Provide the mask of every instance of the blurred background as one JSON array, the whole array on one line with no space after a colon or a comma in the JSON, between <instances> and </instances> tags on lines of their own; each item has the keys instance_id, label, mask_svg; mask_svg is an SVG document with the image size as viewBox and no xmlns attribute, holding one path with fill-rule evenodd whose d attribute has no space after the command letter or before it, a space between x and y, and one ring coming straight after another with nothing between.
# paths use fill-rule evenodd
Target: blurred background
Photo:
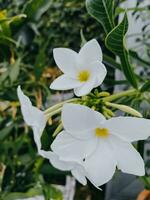
<instances>
[{"instance_id":1,"label":"blurred background","mask_svg":"<svg viewBox=\"0 0 150 200\"><path fill-rule=\"evenodd\" d=\"M110 200L134 200L139 192L143 187L141 182L136 183L138 189L131 194L132 188L128 189L125 194L118 193L120 182L128 186L128 179L135 181L136 177L130 177L121 179L121 175L118 175L120 181L118 186L117 184L118 180L111 182L100 191L94 188L90 183L84 187L78 183L67 173L59 171L52 167L48 161L37 155L37 150L33 138L32 130L24 123L21 113L16 91L17 86L21 85L24 91L30 98L34 104L42 110L62 100L73 96L72 92L56 92L50 91L49 86L51 82L61 73L55 65L52 53L53 48L60 47L68 47L77 51L79 50L84 39L88 40L94 38L98 40L104 51L104 63L107 67L108 71L108 75L101 88L110 92L122 90L128 87L122 73L116 69L115 57L104 47L104 31L100 24L87 13L84 0L0 0L0 200L12 200L42 196L38 200L62 200L101 200L105 199ZM136 70L139 75L147 79L150 75L150 31L149 27L150 21L150 1L138 1L116 0L115 2L118 7L117 21L121 20L124 9L129 8L128 12L133 22L132 23L128 33L127 42L132 53L131 60L134 65L138 66ZM43 149L48 150L53 139L52 134L58 124L57 116L53 120L49 120L48 124L42 138ZM146 100L134 99L133 105L139 108L148 119L150 116L150 112L149 108L150 102L150 95ZM150 166L150 151L148 146L145 153L148 170ZM140 52L140 57L136 54ZM121 186L125 189L125 185ZM138 27L136 30L134 26Z\"/></svg>"}]
</instances>

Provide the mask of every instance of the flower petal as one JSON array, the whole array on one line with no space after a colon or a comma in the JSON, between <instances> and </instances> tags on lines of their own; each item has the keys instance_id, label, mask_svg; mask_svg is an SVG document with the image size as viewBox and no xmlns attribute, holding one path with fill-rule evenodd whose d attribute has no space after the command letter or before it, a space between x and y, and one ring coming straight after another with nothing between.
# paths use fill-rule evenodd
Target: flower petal
<instances>
[{"instance_id":1,"label":"flower petal","mask_svg":"<svg viewBox=\"0 0 150 200\"><path fill-rule=\"evenodd\" d=\"M32 104L29 98L25 95L24 94L21 89L20 86L18 86L17 91L18 96L21 106L21 110L25 121L29 126L36 127L41 131L43 130L46 124L46 119L44 115L44 112L43 112L37 108L33 106L32 105Z\"/></svg>"},{"instance_id":2,"label":"flower petal","mask_svg":"<svg viewBox=\"0 0 150 200\"><path fill-rule=\"evenodd\" d=\"M64 104L62 111L62 122L65 129L65 130L71 134L73 134L74 137L81 138L83 139L83 136L84 134L84 139L87 139L90 135L89 129L90 130L92 130L98 127L99 127L100 124L104 123L105 119L105 117L101 114L100 113L89 108L89 107L77 104L68 103L70 104ZM87 131L87 135L86 133ZM81 134L83 133L83 135Z\"/></svg>"},{"instance_id":3,"label":"flower petal","mask_svg":"<svg viewBox=\"0 0 150 200\"><path fill-rule=\"evenodd\" d=\"M112 177L115 172L116 166L116 162L114 158L113 159L112 149L109 144L106 140L100 140L100 142L97 149L96 150L93 154L93 155L86 159L84 163L84 166L87 173L87 177L92 183L98 187L108 182Z\"/></svg>"},{"instance_id":4,"label":"flower petal","mask_svg":"<svg viewBox=\"0 0 150 200\"><path fill-rule=\"evenodd\" d=\"M63 171L70 171L70 169L72 174L81 184L86 185L87 183L87 181L84 174L85 174L85 172L83 166L82 166L79 164L75 162L69 161L70 162L66 161L60 160L59 156L56 154L52 152L51 151L50 159L50 163L56 168Z\"/></svg>"},{"instance_id":5,"label":"flower petal","mask_svg":"<svg viewBox=\"0 0 150 200\"><path fill-rule=\"evenodd\" d=\"M38 151L38 152L41 156L40 152L41 148L41 137L43 130L41 130L37 127L33 127L33 132L34 140L36 144Z\"/></svg>"},{"instance_id":6,"label":"flower petal","mask_svg":"<svg viewBox=\"0 0 150 200\"><path fill-rule=\"evenodd\" d=\"M51 154L49 158L51 164L56 168L63 171L68 171L73 169L75 164L72 162L68 162L60 160L59 156L53 152L51 152Z\"/></svg>"},{"instance_id":7,"label":"flower petal","mask_svg":"<svg viewBox=\"0 0 150 200\"><path fill-rule=\"evenodd\" d=\"M95 87L96 77L94 78L89 79L89 80L79 87L75 88L74 91L75 95L81 97L79 96L83 96L89 94L94 87Z\"/></svg>"},{"instance_id":8,"label":"flower petal","mask_svg":"<svg viewBox=\"0 0 150 200\"><path fill-rule=\"evenodd\" d=\"M106 121L105 122L105 126L109 129L111 133L120 137L127 141L134 141L147 139L150 135L150 120L148 119L139 118L133 117L114 117L116 118L112 118Z\"/></svg>"},{"instance_id":9,"label":"flower petal","mask_svg":"<svg viewBox=\"0 0 150 200\"><path fill-rule=\"evenodd\" d=\"M74 51L70 49L64 48L55 48L53 51L53 55L56 63L58 67L59 67L62 72L68 75L73 78L76 77L77 70L76 63L78 54Z\"/></svg>"},{"instance_id":10,"label":"flower petal","mask_svg":"<svg viewBox=\"0 0 150 200\"><path fill-rule=\"evenodd\" d=\"M87 183L87 179L86 179L84 170L80 167L78 165L78 167L72 170L71 171L72 175L83 185L85 186Z\"/></svg>"},{"instance_id":11,"label":"flower petal","mask_svg":"<svg viewBox=\"0 0 150 200\"><path fill-rule=\"evenodd\" d=\"M41 135L42 133L38 128L34 127L33 130L34 140L36 144L38 152L38 154L47 159L50 159L53 154L53 152L49 151L42 150L41 147Z\"/></svg>"},{"instance_id":12,"label":"flower petal","mask_svg":"<svg viewBox=\"0 0 150 200\"><path fill-rule=\"evenodd\" d=\"M125 142L118 137L114 136L111 136L111 140L112 146L113 144L115 158L117 159L117 166L122 172L132 174L139 176L143 176L145 175L144 162L142 158L138 152L136 150L129 142Z\"/></svg>"},{"instance_id":13,"label":"flower petal","mask_svg":"<svg viewBox=\"0 0 150 200\"><path fill-rule=\"evenodd\" d=\"M53 156L53 152L51 151L46 151L41 149L40 148L38 152L39 154L40 155L45 158L51 160L49 159Z\"/></svg>"},{"instance_id":14,"label":"flower petal","mask_svg":"<svg viewBox=\"0 0 150 200\"><path fill-rule=\"evenodd\" d=\"M104 64L100 62L95 62L90 64L92 65L89 67L91 67L92 75L96 80L96 85L95 83L94 88L97 87L102 84L102 83L106 76L107 72L106 68Z\"/></svg>"},{"instance_id":15,"label":"flower petal","mask_svg":"<svg viewBox=\"0 0 150 200\"><path fill-rule=\"evenodd\" d=\"M73 137L65 131L61 131L63 132L59 133L53 142L51 146L51 148L58 156L59 154L59 158L66 161L73 161L82 162L82 160L92 154L95 150L97 143L97 139L96 137L92 139L88 140L80 140Z\"/></svg>"},{"instance_id":16,"label":"flower petal","mask_svg":"<svg viewBox=\"0 0 150 200\"><path fill-rule=\"evenodd\" d=\"M97 61L101 61L102 63L102 51L100 46L98 42L96 41L98 40L93 39L89 41L81 48L81 49L79 53L79 61L83 66L91 63Z\"/></svg>"},{"instance_id":17,"label":"flower petal","mask_svg":"<svg viewBox=\"0 0 150 200\"><path fill-rule=\"evenodd\" d=\"M76 88L82 85L82 83L75 79L71 78L66 75L62 75L56 79L51 83L50 88L56 90L69 90L75 88Z\"/></svg>"},{"instance_id":18,"label":"flower petal","mask_svg":"<svg viewBox=\"0 0 150 200\"><path fill-rule=\"evenodd\" d=\"M97 61L98 62L95 62L91 63L88 69L90 72L90 79L83 84L81 86L74 89L74 92L76 96L83 96L89 94L93 88L98 87L103 81L107 73L107 71L105 67L102 63Z\"/></svg>"}]
</instances>

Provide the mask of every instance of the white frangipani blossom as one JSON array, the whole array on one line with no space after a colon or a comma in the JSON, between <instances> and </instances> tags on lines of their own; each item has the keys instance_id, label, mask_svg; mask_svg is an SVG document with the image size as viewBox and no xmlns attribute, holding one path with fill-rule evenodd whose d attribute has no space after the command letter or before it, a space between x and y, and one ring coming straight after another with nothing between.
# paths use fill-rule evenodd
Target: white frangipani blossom
<instances>
[{"instance_id":1,"label":"white frangipani blossom","mask_svg":"<svg viewBox=\"0 0 150 200\"><path fill-rule=\"evenodd\" d=\"M116 167L122 171L126 173L142 176L145 175L144 162L141 156L131 144L132 141L143 140L150 136L150 120L141 118L129 117L116 117L106 120L104 116L98 112L91 109L85 106L80 105L76 104L67 104L63 106L62 115L62 122L64 127L64 131L59 134L54 141L51 146L52 150L58 155L60 159L67 161L73 160L78 162L82 162L86 172L86 177L93 183L97 186L104 184L110 180L115 172Z\"/></svg>"},{"instance_id":2,"label":"white frangipani blossom","mask_svg":"<svg viewBox=\"0 0 150 200\"><path fill-rule=\"evenodd\" d=\"M55 80L52 83L50 87L51 89L60 90L65 90L74 89L74 91L75 95L80 96L86 95L86 94L90 93L92 89L99 86L103 81L105 77L107 72L105 67L102 62L102 52L101 48L98 43L95 39L92 39L85 44L78 53L70 49L66 48L55 48L53 51L55 61L57 65L64 74L59 77Z\"/></svg>"},{"instance_id":3,"label":"white frangipani blossom","mask_svg":"<svg viewBox=\"0 0 150 200\"><path fill-rule=\"evenodd\" d=\"M27 124L28 125L32 127L33 131L34 138L38 151L39 155L43 156L44 158L48 159L53 166L58 169L67 171L71 171L72 174L81 184L86 185L87 183L87 181L85 177L86 172L85 172L84 168L81 164L74 161L66 161L60 160L58 155L55 153L51 151L46 151L41 149L41 136L45 127L46 123L47 120L45 114L44 116L44 112L33 106L29 98L25 95L24 94L21 89L20 86L18 86L17 91L18 97L21 105L21 109L23 116L24 119Z\"/></svg>"},{"instance_id":4,"label":"white frangipani blossom","mask_svg":"<svg viewBox=\"0 0 150 200\"><path fill-rule=\"evenodd\" d=\"M30 100L22 91L20 86L18 86L17 91L17 92L21 107L21 109L23 116L24 119L27 124L28 125L32 127L33 131L34 139L38 149L38 153L41 148L41 144L40 139L44 129L46 125L47 120L45 114L44 116L44 112L38 109L37 107L33 106Z\"/></svg>"}]
</instances>

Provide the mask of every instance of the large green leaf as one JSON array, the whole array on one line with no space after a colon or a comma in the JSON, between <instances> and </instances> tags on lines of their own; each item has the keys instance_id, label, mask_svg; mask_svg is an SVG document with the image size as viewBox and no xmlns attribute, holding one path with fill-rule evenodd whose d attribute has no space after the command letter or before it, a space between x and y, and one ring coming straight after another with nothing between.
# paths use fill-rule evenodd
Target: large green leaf
<instances>
[{"instance_id":1,"label":"large green leaf","mask_svg":"<svg viewBox=\"0 0 150 200\"><path fill-rule=\"evenodd\" d=\"M106 47L114 53L114 54L119 56L120 57L122 69L126 78L129 82L134 88L137 88L137 82L135 74L131 65L129 61L129 55L127 50L125 46L125 36L128 29L128 20L126 12L125 15L121 23L114 28L107 36L105 40Z\"/></svg>"},{"instance_id":2,"label":"large green leaf","mask_svg":"<svg viewBox=\"0 0 150 200\"><path fill-rule=\"evenodd\" d=\"M93 17L99 22L100 22L104 29L106 33L110 32L114 27L113 9L114 7L113 0L86 0L86 5L88 13Z\"/></svg>"}]
</instances>

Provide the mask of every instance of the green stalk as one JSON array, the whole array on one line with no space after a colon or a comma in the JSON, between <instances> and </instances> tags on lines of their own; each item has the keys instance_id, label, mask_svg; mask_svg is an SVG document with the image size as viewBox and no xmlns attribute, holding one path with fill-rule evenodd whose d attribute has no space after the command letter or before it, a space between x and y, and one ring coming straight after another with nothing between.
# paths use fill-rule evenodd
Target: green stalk
<instances>
[{"instance_id":1,"label":"green stalk","mask_svg":"<svg viewBox=\"0 0 150 200\"><path fill-rule=\"evenodd\" d=\"M44 112L47 116L47 114L52 112L58 109L64 105L66 103L74 102L75 101L79 99L77 98L72 98L74 99L70 99L57 104L45 110Z\"/></svg>"},{"instance_id":2,"label":"green stalk","mask_svg":"<svg viewBox=\"0 0 150 200\"><path fill-rule=\"evenodd\" d=\"M108 97L104 97L103 100L104 102L109 101L113 101L121 97L127 96L136 95L138 91L134 89L130 89L132 90L129 90L121 92L111 95Z\"/></svg>"},{"instance_id":3,"label":"green stalk","mask_svg":"<svg viewBox=\"0 0 150 200\"><path fill-rule=\"evenodd\" d=\"M60 123L54 132L52 136L54 137L58 135L57 134L63 129L63 127L62 123Z\"/></svg>"},{"instance_id":4,"label":"green stalk","mask_svg":"<svg viewBox=\"0 0 150 200\"><path fill-rule=\"evenodd\" d=\"M54 115L59 113L60 111L61 113L62 107L61 107L57 109L49 113L48 113L45 115L47 119L52 117Z\"/></svg>"}]
</instances>

